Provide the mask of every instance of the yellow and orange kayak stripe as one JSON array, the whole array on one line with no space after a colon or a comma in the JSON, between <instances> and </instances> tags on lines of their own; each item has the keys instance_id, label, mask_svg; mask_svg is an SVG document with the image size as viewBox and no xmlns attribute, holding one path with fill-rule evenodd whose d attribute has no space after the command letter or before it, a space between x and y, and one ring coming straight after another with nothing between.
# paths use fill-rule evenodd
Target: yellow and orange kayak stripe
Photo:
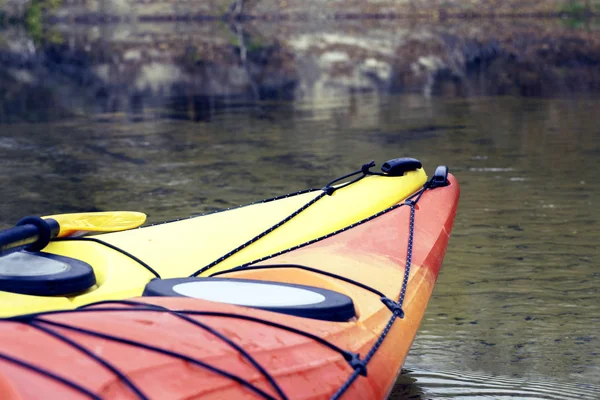
<instances>
[{"instance_id":1,"label":"yellow and orange kayak stripe","mask_svg":"<svg viewBox=\"0 0 600 400\"><path fill-rule=\"evenodd\" d=\"M49 297L0 292L0 316L6 316L58 309L68 309L103 300L128 298L141 295L146 284L155 277L154 271L162 278L185 277L212 263L254 237L266 231L317 197L321 198L296 216L262 238L213 266L204 275L225 270L334 232L369 217L401 201L419 189L426 182L426 174L422 168L397 177L369 175L359 181L337 190L330 195L323 196L321 191L308 192L272 201L262 202L217 213L127 231L95 235L93 240L72 240L51 242L44 252L75 258L91 265L96 276L97 285L82 293L68 297L62 296Z\"/></svg>"},{"instance_id":2,"label":"yellow and orange kayak stripe","mask_svg":"<svg viewBox=\"0 0 600 400\"><path fill-rule=\"evenodd\" d=\"M188 298L138 298L135 304L98 304L82 309L0 322L0 386L7 400L23 400L29 398L81 399L96 396L104 398L159 398L163 399L272 398L316 399L331 398L384 398L389 393L418 329L439 272L457 209L459 187L454 177L450 176L448 186L425 191L413 210L408 206L397 207L344 231L260 262L252 268L221 272L219 276L303 284L337 291L352 297L358 317L347 322L319 321L250 308ZM229 345L222 338L192 323L190 319L226 336L243 350ZM298 265L324 272L316 273L299 268L282 268L281 265ZM385 302L382 297L401 307L402 312ZM82 354L82 349L92 349L92 354ZM262 369L249 362L251 357ZM414 240L409 252L409 237ZM77 343L79 349L64 339Z\"/></svg>"}]
</instances>

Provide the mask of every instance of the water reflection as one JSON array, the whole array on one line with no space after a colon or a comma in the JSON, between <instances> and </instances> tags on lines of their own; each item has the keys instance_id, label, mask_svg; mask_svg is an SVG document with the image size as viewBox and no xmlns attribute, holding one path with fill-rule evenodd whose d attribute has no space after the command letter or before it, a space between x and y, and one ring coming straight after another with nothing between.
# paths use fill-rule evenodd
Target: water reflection
<instances>
[{"instance_id":1,"label":"water reflection","mask_svg":"<svg viewBox=\"0 0 600 400\"><path fill-rule=\"evenodd\" d=\"M200 121L222 108L243 101L307 99L354 92L413 93L452 96L509 95L540 96L597 91L600 80L597 64L600 51L595 42L596 26L591 24L587 29L568 29L556 21L532 21L526 25L516 21L442 23L399 21L350 21L330 23L316 21L282 24L208 21L201 23L126 23L97 25L79 24L60 24L44 26L42 31L35 33L30 26L8 26L0 31L0 84L4 94L0 99L0 121L7 122L53 120L96 112L125 113L134 119L153 108L170 109L168 116Z\"/></svg>"},{"instance_id":2,"label":"water reflection","mask_svg":"<svg viewBox=\"0 0 600 400\"><path fill-rule=\"evenodd\" d=\"M597 399L600 394L600 388L585 384L577 384L567 383L555 380L535 380L501 376L493 376L468 372L412 370L404 370L390 396L391 400L405 400L412 399L417 400L432 399L473 399L477 398L504 399L553 399L557 400L568 399Z\"/></svg>"},{"instance_id":3,"label":"water reflection","mask_svg":"<svg viewBox=\"0 0 600 400\"><path fill-rule=\"evenodd\" d=\"M36 41L24 27L12 26L0 31L0 35L9 46L0 47L0 82L6 94L0 99L0 122L47 121L89 113L124 113L135 119L146 111L156 108L167 109L166 116L200 121L225 108L230 107L240 101L255 101L263 99L292 99L298 80L293 63L294 56L289 49L278 42L257 39L239 24L228 25L214 22L200 25L186 25L184 30L179 24L162 24L159 29L154 25L80 26L50 26L46 36Z\"/></svg>"}]
</instances>

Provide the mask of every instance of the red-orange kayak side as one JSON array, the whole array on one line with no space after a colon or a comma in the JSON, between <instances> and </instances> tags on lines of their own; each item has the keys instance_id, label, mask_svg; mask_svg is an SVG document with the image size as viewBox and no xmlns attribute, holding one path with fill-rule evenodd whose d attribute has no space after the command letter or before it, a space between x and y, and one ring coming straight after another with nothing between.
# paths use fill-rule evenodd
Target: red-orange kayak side
<instances>
[{"instance_id":1,"label":"red-orange kayak side","mask_svg":"<svg viewBox=\"0 0 600 400\"><path fill-rule=\"evenodd\" d=\"M255 264L269 268L232 271L218 276L297 283L330 289L346 294L353 299L358 317L348 322L331 322L291 316L262 310L187 298L148 297L133 299L142 306L109 303L92 305L86 311L76 310L0 322L0 391L2 399L82 399L94 396L111 399L135 399L143 396L154 399L189 399L276 398L311 399L330 398L347 386L342 397L373 399L386 397L394 383L414 339L439 272L455 216L460 189L454 177L449 175L450 186L425 191L416 206L411 268L403 304L404 318L392 318L392 313L377 295L354 284L332 277L296 268L279 268L280 264L298 264L348 278L381 292L394 301L399 299L406 265L410 214L410 207L403 206L338 234ZM208 331L192 323L189 319L204 324L232 341L256 361L273 381L248 361L241 352ZM359 360L369 359L363 370L332 347L359 355ZM255 318L280 324L298 331L311 333L312 337L244 318ZM182 312L188 320L167 311L151 310L142 304L151 304ZM364 373L349 381L356 371ZM59 339L56 333L77 345ZM120 341L109 339L111 335L124 339ZM45 376L38 370L43 370L55 376ZM76 329L94 331L95 336ZM216 370L224 371L231 376L224 376Z\"/></svg>"}]
</instances>

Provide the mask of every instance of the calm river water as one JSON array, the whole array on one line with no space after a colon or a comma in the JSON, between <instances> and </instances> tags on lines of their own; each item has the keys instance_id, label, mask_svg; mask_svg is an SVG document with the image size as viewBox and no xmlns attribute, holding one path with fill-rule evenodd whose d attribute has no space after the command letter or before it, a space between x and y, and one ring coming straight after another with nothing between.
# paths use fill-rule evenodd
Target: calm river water
<instances>
[{"instance_id":1,"label":"calm river water","mask_svg":"<svg viewBox=\"0 0 600 400\"><path fill-rule=\"evenodd\" d=\"M1 189L0 220L3 228L15 223L21 216L71 211L129 209L145 211L152 222L228 207L287 192L322 185L374 158L378 164L401 155L419 158L430 174L439 163L448 165L462 186L461 203L442 271L428 310L392 398L431 399L456 398L600 398L600 261L598 248L600 128L599 97L540 99L512 97L453 98L357 93L345 95L291 101L234 103L213 109L199 121L173 114L160 105L136 115L86 112L81 114L26 122L0 121L0 185Z\"/></svg>"}]
</instances>

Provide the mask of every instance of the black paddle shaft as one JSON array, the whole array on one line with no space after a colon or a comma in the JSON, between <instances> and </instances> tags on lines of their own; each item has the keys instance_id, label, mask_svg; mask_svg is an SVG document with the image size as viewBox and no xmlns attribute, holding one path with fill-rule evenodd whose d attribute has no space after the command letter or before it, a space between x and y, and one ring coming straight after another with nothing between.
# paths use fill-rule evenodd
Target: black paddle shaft
<instances>
[{"instance_id":1,"label":"black paddle shaft","mask_svg":"<svg viewBox=\"0 0 600 400\"><path fill-rule=\"evenodd\" d=\"M6 254L10 251L27 246L26 249L35 251L43 249L49 242L49 241L57 236L60 228L58 222L53 219L44 219L37 217L25 217L17 223L15 227L0 232L0 256Z\"/></svg>"}]
</instances>

